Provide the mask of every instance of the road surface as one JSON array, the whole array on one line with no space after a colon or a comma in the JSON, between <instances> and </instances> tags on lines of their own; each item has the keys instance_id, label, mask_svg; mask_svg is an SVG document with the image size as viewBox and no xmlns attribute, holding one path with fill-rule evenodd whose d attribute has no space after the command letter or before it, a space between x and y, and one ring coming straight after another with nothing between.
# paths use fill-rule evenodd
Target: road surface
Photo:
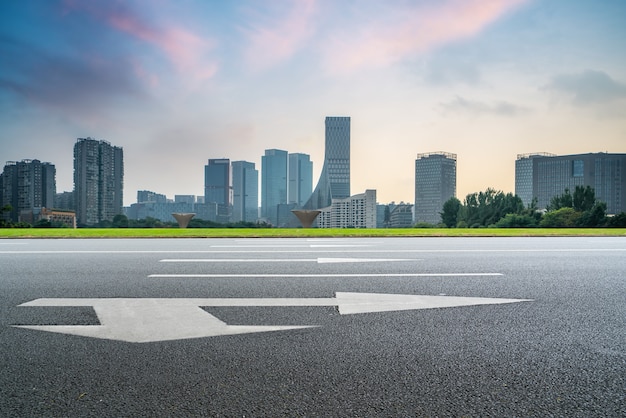
<instances>
[{"instance_id":1,"label":"road surface","mask_svg":"<svg viewBox=\"0 0 626 418\"><path fill-rule=\"evenodd\" d=\"M626 416L626 238L577 238L179 239L0 240L0 416L536 416Z\"/></svg>"}]
</instances>

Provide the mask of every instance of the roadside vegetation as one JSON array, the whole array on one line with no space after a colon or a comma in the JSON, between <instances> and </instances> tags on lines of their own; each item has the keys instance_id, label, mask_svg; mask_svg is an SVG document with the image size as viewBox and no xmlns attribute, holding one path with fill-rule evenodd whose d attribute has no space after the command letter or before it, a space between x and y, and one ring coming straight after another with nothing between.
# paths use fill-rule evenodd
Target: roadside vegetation
<instances>
[{"instance_id":1,"label":"roadside vegetation","mask_svg":"<svg viewBox=\"0 0 626 418\"><path fill-rule=\"evenodd\" d=\"M590 187L577 186L572 194L567 188L562 195L553 197L546 210L538 210L535 200L526 208L521 199L515 195L491 189L481 192L467 195L463 203L454 197L445 202L441 214L442 222L439 226L449 228L622 228L626 227L626 213L621 213L610 217L606 215L606 203L596 200L594 190Z\"/></svg>"},{"instance_id":2,"label":"roadside vegetation","mask_svg":"<svg viewBox=\"0 0 626 418\"><path fill-rule=\"evenodd\" d=\"M165 222L152 218L132 220L123 215L116 215L112 221L105 221L93 226L74 229L62 224L53 224L45 220L33 224L8 222L2 215L12 210L10 206L0 207L0 238L56 237L61 238L110 238L195 237L384 237L403 236L417 237L466 236L626 236L626 212L611 216L606 216L606 203L596 200L593 188L577 186L572 194L567 188L564 193L553 198L546 210L537 210L536 200L526 207L518 196L492 189L467 195L463 202L453 197L443 204L440 224L417 223L411 228L392 229L388 228L372 229L329 229L275 228L265 223L243 222L224 224L198 219L192 219L187 229L179 229L177 222Z\"/></svg>"}]
</instances>

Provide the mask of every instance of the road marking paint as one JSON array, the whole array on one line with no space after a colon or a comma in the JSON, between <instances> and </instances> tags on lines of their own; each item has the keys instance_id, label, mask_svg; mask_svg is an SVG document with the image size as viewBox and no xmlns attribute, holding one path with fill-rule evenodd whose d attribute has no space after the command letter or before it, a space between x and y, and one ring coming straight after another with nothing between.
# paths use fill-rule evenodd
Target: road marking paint
<instances>
[{"instance_id":1,"label":"road marking paint","mask_svg":"<svg viewBox=\"0 0 626 418\"><path fill-rule=\"evenodd\" d=\"M452 249L438 250L415 249L405 250L392 250L386 249L374 250L370 249L356 250L345 249L339 250L326 250L322 251L308 250L282 250L278 251L274 250L221 250L217 251L213 250L26 250L22 251L18 250L1 250L0 254L24 254L28 255L41 254L243 254L257 254L270 253L274 254L299 253L313 254L318 253L391 253L425 253L429 254L466 253L547 253L574 252L626 252L626 248L618 248L604 249L595 248L591 249L474 249L456 250Z\"/></svg>"},{"instance_id":2,"label":"road marking paint","mask_svg":"<svg viewBox=\"0 0 626 418\"><path fill-rule=\"evenodd\" d=\"M420 261L415 259L386 259L364 258L332 258L300 259L262 259L256 258L258 259L161 259L160 262L171 263L279 263L302 262L315 262L319 264L336 263L355 263L378 262L389 262L412 261Z\"/></svg>"},{"instance_id":3,"label":"road marking paint","mask_svg":"<svg viewBox=\"0 0 626 418\"><path fill-rule=\"evenodd\" d=\"M347 273L345 274L150 274L147 278L350 278L355 277L360 278L383 277L467 277L484 276L488 277L493 276L503 276L503 273L401 273L359 274Z\"/></svg>"},{"instance_id":4,"label":"road marking paint","mask_svg":"<svg viewBox=\"0 0 626 418\"><path fill-rule=\"evenodd\" d=\"M481 305L513 303L531 301L530 299L517 299L441 296L337 292L335 298L174 298L140 298L38 299L18 305L22 307L41 306L67 307L74 306L93 306L101 325L13 325L13 327L104 339L140 343L252 333L310 328L317 327L309 325L267 326L229 325L199 307L259 307L282 306L337 306L341 315Z\"/></svg>"}]
</instances>

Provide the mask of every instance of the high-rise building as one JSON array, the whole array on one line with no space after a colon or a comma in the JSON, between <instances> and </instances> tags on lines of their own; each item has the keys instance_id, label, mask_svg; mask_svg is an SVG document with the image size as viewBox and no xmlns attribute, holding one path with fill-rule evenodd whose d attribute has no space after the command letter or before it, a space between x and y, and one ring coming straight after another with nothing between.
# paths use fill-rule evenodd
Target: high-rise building
<instances>
[{"instance_id":1,"label":"high-rise building","mask_svg":"<svg viewBox=\"0 0 626 418\"><path fill-rule=\"evenodd\" d=\"M225 223L230 221L231 209L230 167L230 160L225 158L220 159L209 159L208 163L205 167L205 204L210 205L215 205L216 211L214 220L221 223Z\"/></svg>"},{"instance_id":2,"label":"high-rise building","mask_svg":"<svg viewBox=\"0 0 626 418\"><path fill-rule=\"evenodd\" d=\"M543 153L534 153L530 154L519 154L515 163L515 194L521 199L525 206L529 206L534 198L533 190L533 159L539 157L551 157L556 156L555 154Z\"/></svg>"},{"instance_id":3,"label":"high-rise building","mask_svg":"<svg viewBox=\"0 0 626 418\"><path fill-rule=\"evenodd\" d=\"M205 202L216 203L220 205L230 205L230 160L225 158L220 159L209 159L208 163L205 167Z\"/></svg>"},{"instance_id":4,"label":"high-rise building","mask_svg":"<svg viewBox=\"0 0 626 418\"><path fill-rule=\"evenodd\" d=\"M288 155L287 151L275 149L270 149L265 151L265 155L262 156L261 205L261 216L268 219L274 225L278 225L278 205L287 203L287 177Z\"/></svg>"},{"instance_id":5,"label":"high-rise building","mask_svg":"<svg viewBox=\"0 0 626 418\"><path fill-rule=\"evenodd\" d=\"M312 187L313 165L308 154L296 153L290 153L288 156L288 198L287 203L294 204L299 207L303 206L312 193Z\"/></svg>"},{"instance_id":6,"label":"high-rise building","mask_svg":"<svg viewBox=\"0 0 626 418\"><path fill-rule=\"evenodd\" d=\"M232 222L255 222L258 218L258 170L255 169L255 163L244 161L232 161L232 168L233 205Z\"/></svg>"},{"instance_id":7,"label":"high-rise building","mask_svg":"<svg viewBox=\"0 0 626 418\"><path fill-rule=\"evenodd\" d=\"M331 205L333 199L341 199L350 197L350 117L326 117L325 122L325 157L320 178L311 196L304 205L304 209L318 209L327 207Z\"/></svg>"},{"instance_id":8,"label":"high-rise building","mask_svg":"<svg viewBox=\"0 0 626 418\"><path fill-rule=\"evenodd\" d=\"M562 195L567 188L572 194L577 186L590 187L594 189L596 199L607 204L607 214L614 214L626 211L626 154L593 153L559 156L544 153L540 154L522 154L517 157L515 168L515 192L527 206L536 198L538 209L546 209L553 197Z\"/></svg>"},{"instance_id":9,"label":"high-rise building","mask_svg":"<svg viewBox=\"0 0 626 418\"><path fill-rule=\"evenodd\" d=\"M452 197L456 197L456 169L457 155L443 152L428 153L418 154L415 163L415 203L414 208L415 222L424 222L433 224L437 224L441 222L441 213L443 208L443 204Z\"/></svg>"},{"instance_id":10,"label":"high-rise building","mask_svg":"<svg viewBox=\"0 0 626 418\"><path fill-rule=\"evenodd\" d=\"M97 140L89 138L78 138L74 148L74 193L77 224L92 225L105 220L111 221L115 215L123 214L123 178L124 174L123 159L123 151L121 147L113 146L107 141Z\"/></svg>"},{"instance_id":11,"label":"high-rise building","mask_svg":"<svg viewBox=\"0 0 626 418\"><path fill-rule=\"evenodd\" d=\"M0 177L0 206L9 205L13 208L9 213L9 219L13 222L18 222L22 211L32 211L33 208L53 208L56 191L56 179L55 181L56 170L54 165L48 162L42 162L36 159L34 160L23 160L19 162L11 161L7 162Z\"/></svg>"}]
</instances>

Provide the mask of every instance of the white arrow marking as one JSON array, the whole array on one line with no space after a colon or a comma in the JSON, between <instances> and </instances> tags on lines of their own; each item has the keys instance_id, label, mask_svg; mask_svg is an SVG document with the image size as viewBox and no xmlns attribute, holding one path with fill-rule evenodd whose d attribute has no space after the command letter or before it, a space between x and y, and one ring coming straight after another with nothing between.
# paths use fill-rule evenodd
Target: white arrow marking
<instances>
[{"instance_id":1,"label":"white arrow marking","mask_svg":"<svg viewBox=\"0 0 626 418\"><path fill-rule=\"evenodd\" d=\"M318 264L333 263L354 263L377 262L389 262L412 261L421 261L414 259L387 259L365 258L338 258L294 259L260 259L255 259L163 259L159 262L174 263L274 263L305 262L317 262Z\"/></svg>"},{"instance_id":2,"label":"white arrow marking","mask_svg":"<svg viewBox=\"0 0 626 418\"><path fill-rule=\"evenodd\" d=\"M43 298L24 303L18 306L93 306L101 325L14 325L14 327L97 338L139 343L250 333L309 328L316 326L261 326L229 325L203 310L199 307L268 306L337 306L340 314L350 314L479 305L511 303L529 301L529 299L512 299L413 295L356 293L337 292L335 298L193 298L188 299L146 298L60 299Z\"/></svg>"},{"instance_id":3,"label":"white arrow marking","mask_svg":"<svg viewBox=\"0 0 626 418\"><path fill-rule=\"evenodd\" d=\"M147 276L150 278L356 278L387 277L477 277L502 276L502 273L384 273L356 274L348 273L346 274L152 274Z\"/></svg>"}]
</instances>

